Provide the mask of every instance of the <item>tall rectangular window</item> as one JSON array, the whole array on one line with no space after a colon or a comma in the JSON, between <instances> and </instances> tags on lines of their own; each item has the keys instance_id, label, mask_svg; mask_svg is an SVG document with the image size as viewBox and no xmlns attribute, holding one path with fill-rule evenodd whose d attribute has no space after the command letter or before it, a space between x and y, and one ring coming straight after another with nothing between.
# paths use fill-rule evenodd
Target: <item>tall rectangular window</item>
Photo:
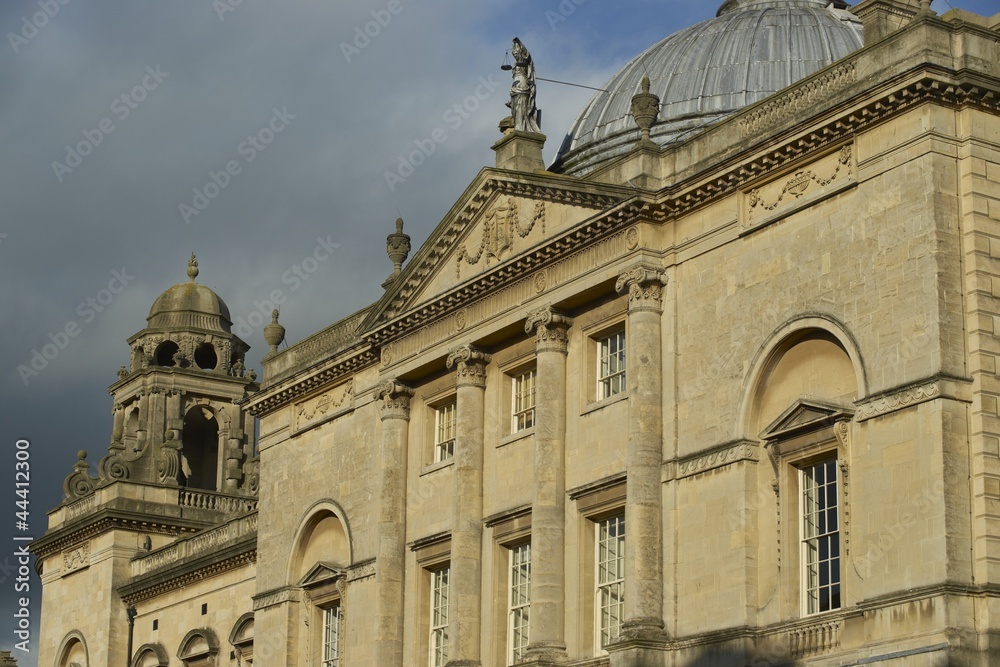
<instances>
[{"instance_id":1,"label":"tall rectangular window","mask_svg":"<svg viewBox=\"0 0 1000 667\"><path fill-rule=\"evenodd\" d=\"M598 340L598 367L597 371L598 383L598 400L608 398L625 391L626 349L625 333L623 329Z\"/></svg>"},{"instance_id":2,"label":"tall rectangular window","mask_svg":"<svg viewBox=\"0 0 1000 667\"><path fill-rule=\"evenodd\" d=\"M619 637L624 613L625 539L625 515L618 515L601 521L597 525L596 563L597 579L597 635L600 649L603 650L607 644Z\"/></svg>"},{"instance_id":3,"label":"tall rectangular window","mask_svg":"<svg viewBox=\"0 0 1000 667\"><path fill-rule=\"evenodd\" d=\"M800 469L801 507L802 527L801 531L804 604L806 613L813 614L841 608L840 543L838 505L838 471L836 459L828 459Z\"/></svg>"},{"instance_id":4,"label":"tall rectangular window","mask_svg":"<svg viewBox=\"0 0 1000 667\"><path fill-rule=\"evenodd\" d=\"M529 640L530 583L531 571L531 548L529 542L509 550L509 577L508 652L509 664L516 664L525 654Z\"/></svg>"},{"instance_id":5,"label":"tall rectangular window","mask_svg":"<svg viewBox=\"0 0 1000 667\"><path fill-rule=\"evenodd\" d=\"M341 622L342 618L340 606L337 605L324 609L324 629L323 652L323 660L322 667L340 667L340 644Z\"/></svg>"},{"instance_id":6,"label":"tall rectangular window","mask_svg":"<svg viewBox=\"0 0 1000 667\"><path fill-rule=\"evenodd\" d=\"M513 394L512 399L512 427L511 432L513 433L533 427L535 418L536 380L536 370L533 368L513 378L512 387Z\"/></svg>"},{"instance_id":7,"label":"tall rectangular window","mask_svg":"<svg viewBox=\"0 0 1000 667\"><path fill-rule=\"evenodd\" d=\"M452 401L435 409L435 436L434 459L435 463L449 460L454 457L456 411L456 402Z\"/></svg>"},{"instance_id":8,"label":"tall rectangular window","mask_svg":"<svg viewBox=\"0 0 1000 667\"><path fill-rule=\"evenodd\" d=\"M431 572L430 629L430 667L443 667L448 659L449 592L450 567L446 567Z\"/></svg>"}]
</instances>

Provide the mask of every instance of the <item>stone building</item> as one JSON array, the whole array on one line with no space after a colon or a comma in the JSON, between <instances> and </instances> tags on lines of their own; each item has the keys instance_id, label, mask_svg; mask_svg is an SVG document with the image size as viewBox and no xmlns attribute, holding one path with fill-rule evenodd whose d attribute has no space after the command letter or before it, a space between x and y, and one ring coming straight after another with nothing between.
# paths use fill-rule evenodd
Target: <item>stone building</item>
<instances>
[{"instance_id":1,"label":"stone building","mask_svg":"<svg viewBox=\"0 0 1000 667\"><path fill-rule=\"evenodd\" d=\"M387 243L395 267L380 301L279 352L284 330L272 322L260 385L245 368L246 344L233 335L224 302L192 278L158 298L116 385L112 445L93 475L82 453L46 535L35 544L43 585L41 665L94 667L178 665L344 666L353 665L816 665L983 666L1000 663L1000 343L1000 17L931 13L928 2L866 0L853 7L825 0L727 0L716 18L671 36L634 59L584 109L548 171L541 160L544 135L531 131L533 89L521 88L495 148L498 166L482 170L414 256L400 222ZM530 56L515 47L515 90L534 76Z\"/></svg>"}]
</instances>

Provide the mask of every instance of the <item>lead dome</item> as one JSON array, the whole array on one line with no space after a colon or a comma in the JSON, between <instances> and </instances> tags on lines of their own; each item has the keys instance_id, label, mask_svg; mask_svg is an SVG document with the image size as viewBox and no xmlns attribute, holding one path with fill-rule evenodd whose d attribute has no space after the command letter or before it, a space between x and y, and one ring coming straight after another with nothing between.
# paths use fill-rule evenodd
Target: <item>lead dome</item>
<instances>
[{"instance_id":1,"label":"lead dome","mask_svg":"<svg viewBox=\"0 0 1000 667\"><path fill-rule=\"evenodd\" d=\"M194 281L199 272L196 260L193 255L188 265L189 281L172 286L160 295L152 305L147 319L149 328L178 329L176 328L193 328L230 333L232 324L230 312L224 301L211 289Z\"/></svg>"},{"instance_id":2,"label":"lead dome","mask_svg":"<svg viewBox=\"0 0 1000 667\"><path fill-rule=\"evenodd\" d=\"M818 71L863 46L863 30L860 20L847 10L847 3L818 0L728 0L719 8L717 16L673 34L642 52L609 80L582 111L564 140L551 170L582 177L604 163L628 152L641 136L631 117L631 98L639 91L643 75L649 75L652 92L661 98L660 118L650 131L652 140L665 147Z\"/></svg>"}]
</instances>

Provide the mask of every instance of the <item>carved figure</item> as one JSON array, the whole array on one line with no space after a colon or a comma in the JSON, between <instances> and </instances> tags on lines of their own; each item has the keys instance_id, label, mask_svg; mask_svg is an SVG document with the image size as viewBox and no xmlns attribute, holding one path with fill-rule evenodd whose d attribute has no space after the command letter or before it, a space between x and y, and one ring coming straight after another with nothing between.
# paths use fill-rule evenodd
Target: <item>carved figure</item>
<instances>
[{"instance_id":1,"label":"carved figure","mask_svg":"<svg viewBox=\"0 0 1000 667\"><path fill-rule=\"evenodd\" d=\"M511 99L506 105L511 109L515 130L536 133L541 133L537 119L535 70L531 54L519 39L514 37L511 53L514 59L514 63L512 72L513 82L511 89Z\"/></svg>"},{"instance_id":2,"label":"carved figure","mask_svg":"<svg viewBox=\"0 0 1000 667\"><path fill-rule=\"evenodd\" d=\"M123 380L130 374L123 364L117 372L117 377L118 375L119 380Z\"/></svg>"}]
</instances>

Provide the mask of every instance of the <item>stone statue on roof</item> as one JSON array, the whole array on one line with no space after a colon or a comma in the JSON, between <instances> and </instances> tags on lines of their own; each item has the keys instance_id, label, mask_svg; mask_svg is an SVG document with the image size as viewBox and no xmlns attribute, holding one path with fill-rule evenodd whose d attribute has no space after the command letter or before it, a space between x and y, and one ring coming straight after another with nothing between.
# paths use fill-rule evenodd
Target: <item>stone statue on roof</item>
<instances>
[{"instance_id":1,"label":"stone statue on roof","mask_svg":"<svg viewBox=\"0 0 1000 667\"><path fill-rule=\"evenodd\" d=\"M519 39L514 37L511 53L514 60L512 73L513 79L511 90L511 98L507 105L511 109L515 130L527 132L541 133L537 120L535 70L531 54Z\"/></svg>"}]
</instances>

